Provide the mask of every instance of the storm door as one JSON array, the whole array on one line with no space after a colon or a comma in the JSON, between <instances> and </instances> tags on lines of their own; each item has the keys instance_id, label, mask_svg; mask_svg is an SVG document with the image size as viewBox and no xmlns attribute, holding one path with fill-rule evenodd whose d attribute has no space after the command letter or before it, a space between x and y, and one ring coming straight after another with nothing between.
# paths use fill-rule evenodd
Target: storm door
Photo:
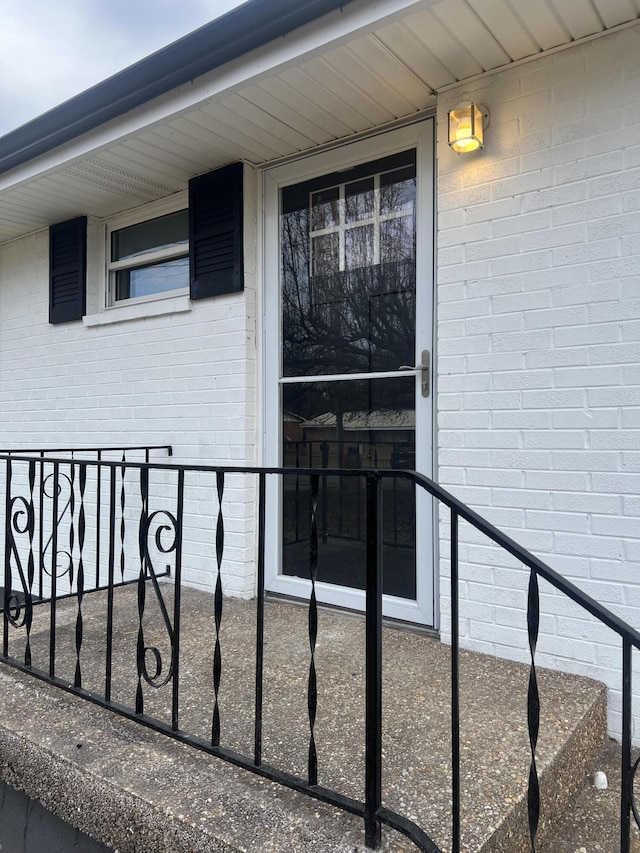
<instances>
[{"instance_id":1,"label":"storm door","mask_svg":"<svg viewBox=\"0 0 640 853\"><path fill-rule=\"evenodd\" d=\"M417 469L430 474L431 444L431 403L426 374L418 365L429 360L431 319L430 233L422 231L432 219L425 212L431 175L418 141L400 150L376 152L373 139L348 148L351 161L357 148L367 157L339 168L339 155L324 155L304 161L309 175L285 184L286 168L268 176L278 252L266 252L277 265L277 293L267 297L271 318L266 327L278 342L266 341L272 375L267 377L267 456L271 463L290 468L352 469ZM424 497L419 500L413 484L400 477L384 481L383 541L385 612L412 621L433 623L433 573L429 543L430 513ZM317 581L320 599L358 609L364 603L365 485L363 477L322 476L317 513L319 540ZM280 511L272 548L277 568L270 581L272 590L305 595L309 584L309 477L293 473L283 478L276 501ZM394 134L396 143L412 134L405 131ZM316 172L334 159L333 169ZM299 163L289 174L301 172Z\"/></svg>"}]
</instances>

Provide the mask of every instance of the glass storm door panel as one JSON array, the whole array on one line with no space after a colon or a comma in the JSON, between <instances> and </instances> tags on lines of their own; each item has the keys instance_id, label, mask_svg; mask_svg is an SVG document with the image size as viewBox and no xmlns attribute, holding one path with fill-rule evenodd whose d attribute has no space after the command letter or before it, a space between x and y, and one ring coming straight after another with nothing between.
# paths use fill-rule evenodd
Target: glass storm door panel
<instances>
[{"instance_id":1,"label":"glass storm door panel","mask_svg":"<svg viewBox=\"0 0 640 853\"><path fill-rule=\"evenodd\" d=\"M278 444L278 464L291 468L352 469L416 469L418 455L425 460L424 441L416 443L416 427L426 423L416 350L430 347L424 339L424 324L417 323L417 312L425 297L418 293L417 260L419 205L416 145L394 152L273 188L273 202L277 198L277 229L279 294L277 312L279 346L270 363L277 365L278 407L267 441ZM319 598L350 607L363 607L365 570L365 485L363 477L321 476L317 513ZM417 530L415 486L399 477L384 480L383 513L383 586L388 614L431 623L429 606L421 606L419 618L404 613L402 602L414 605L427 588L432 603L432 577L427 584L417 581L424 568ZM284 477L279 500L278 577L272 588L294 594L309 585L309 478L293 473Z\"/></svg>"}]
</instances>

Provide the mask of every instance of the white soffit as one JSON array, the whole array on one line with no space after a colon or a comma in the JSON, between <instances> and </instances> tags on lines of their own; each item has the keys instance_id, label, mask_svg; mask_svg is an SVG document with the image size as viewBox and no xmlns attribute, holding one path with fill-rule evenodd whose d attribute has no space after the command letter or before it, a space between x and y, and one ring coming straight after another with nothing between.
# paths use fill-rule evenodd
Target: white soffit
<instances>
[{"instance_id":1,"label":"white soffit","mask_svg":"<svg viewBox=\"0 0 640 853\"><path fill-rule=\"evenodd\" d=\"M448 86L640 19L640 0L421 0L357 33L351 39L343 37L319 50L306 52L301 59L257 75L204 100L110 141L101 143L52 170L11 186L11 174L4 177L5 188L0 191L0 243L82 213L103 218L184 189L189 178L238 159L260 164L301 153L401 119L434 106L437 92Z\"/></svg>"}]
</instances>

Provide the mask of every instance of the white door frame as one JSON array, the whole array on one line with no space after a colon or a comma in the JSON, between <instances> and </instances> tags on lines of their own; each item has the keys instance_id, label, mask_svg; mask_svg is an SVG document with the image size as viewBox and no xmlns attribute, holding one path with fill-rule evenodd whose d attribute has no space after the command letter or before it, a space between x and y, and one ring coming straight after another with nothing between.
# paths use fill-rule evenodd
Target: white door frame
<instances>
[{"instance_id":1,"label":"white door frame","mask_svg":"<svg viewBox=\"0 0 640 853\"><path fill-rule=\"evenodd\" d=\"M280 244L279 235L280 192L283 187L415 148L417 183L416 216L416 365L420 363L420 355L423 349L433 350L434 256L434 183L433 118L415 124L316 154L264 171L263 298L263 459L266 466L281 466L282 428L280 413L281 376ZM430 497L418 486L416 497L418 522L416 526L416 601L383 595L383 615L405 621L435 626L437 585L433 534L434 516ZM281 524L267 522L265 583L268 591L309 599L311 586L310 580L278 574L281 561ZM433 393L425 399L421 393L421 373L416 371L416 469L430 477L433 467L434 404ZM318 581L315 591L319 601L356 610L364 610L364 591ZM280 485L275 478L268 478L267 507L280 507Z\"/></svg>"}]
</instances>

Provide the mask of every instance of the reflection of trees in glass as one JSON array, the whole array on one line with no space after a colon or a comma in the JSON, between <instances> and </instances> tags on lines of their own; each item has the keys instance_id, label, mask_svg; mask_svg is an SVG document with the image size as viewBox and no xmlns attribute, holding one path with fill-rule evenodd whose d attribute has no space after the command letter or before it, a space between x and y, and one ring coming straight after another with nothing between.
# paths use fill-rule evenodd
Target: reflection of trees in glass
<instances>
[{"instance_id":1,"label":"reflection of trees in glass","mask_svg":"<svg viewBox=\"0 0 640 853\"><path fill-rule=\"evenodd\" d=\"M281 216L282 239L282 270L283 366L285 375L364 372L397 370L401 364L413 363L415 348L415 180L413 166L407 167L344 185L339 193L337 188L314 193L311 198L312 222L307 205L286 212Z\"/></svg>"},{"instance_id":2,"label":"reflection of trees in glass","mask_svg":"<svg viewBox=\"0 0 640 853\"><path fill-rule=\"evenodd\" d=\"M327 428L340 432L343 426L343 418L347 415L345 427L353 429L358 425L361 430L392 428L414 430L413 418L415 383L412 376L395 378L304 383L289 383L283 386L283 407L285 411L292 412L306 421L315 420L317 429L325 423ZM374 415L367 419L366 414ZM382 413L393 413L386 416Z\"/></svg>"}]
</instances>

